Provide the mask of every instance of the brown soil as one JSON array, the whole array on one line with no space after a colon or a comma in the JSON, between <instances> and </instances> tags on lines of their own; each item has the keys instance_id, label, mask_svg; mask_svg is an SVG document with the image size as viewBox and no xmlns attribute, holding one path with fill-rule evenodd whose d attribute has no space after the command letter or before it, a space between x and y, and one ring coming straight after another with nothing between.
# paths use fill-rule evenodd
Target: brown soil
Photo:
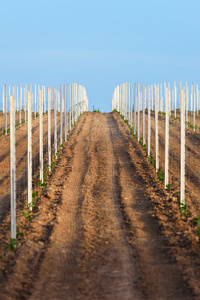
<instances>
[{"instance_id":1,"label":"brown soil","mask_svg":"<svg viewBox=\"0 0 200 300\"><path fill-rule=\"evenodd\" d=\"M131 135L127 126L116 113L107 114L89 113L82 115L64 147L56 164L56 168L49 176L47 188L40 192L40 196L34 209L32 220L23 224L23 236L18 241L18 245L14 253L9 252L6 257L0 260L0 299L182 299L200 299L199 279L200 275L200 264L199 243L194 231L180 214L178 199L174 197L158 183L156 173L146 157L146 153Z\"/></svg>"},{"instance_id":2,"label":"brown soil","mask_svg":"<svg viewBox=\"0 0 200 300\"><path fill-rule=\"evenodd\" d=\"M10 134L0 136L0 201L0 222L4 219L9 212L10 182L10 172L9 168L10 164ZM20 196L23 193L27 183L26 180L27 154L27 123L16 127L16 176L17 182L16 186L17 190L17 198L19 202ZM35 175L39 165L39 158L38 154L39 150L39 118L37 118L32 120L32 146L33 168L33 186L35 187L37 180ZM44 155L47 150L47 128L48 122L47 115L43 115L43 135ZM52 142L53 140L53 135L54 125L53 112L51 118L51 122ZM22 208L27 204L24 196L24 201L25 203L17 203L17 208L21 204ZM58 137L59 135L59 115L58 117ZM58 140L58 146L59 144L59 138Z\"/></svg>"}]
</instances>

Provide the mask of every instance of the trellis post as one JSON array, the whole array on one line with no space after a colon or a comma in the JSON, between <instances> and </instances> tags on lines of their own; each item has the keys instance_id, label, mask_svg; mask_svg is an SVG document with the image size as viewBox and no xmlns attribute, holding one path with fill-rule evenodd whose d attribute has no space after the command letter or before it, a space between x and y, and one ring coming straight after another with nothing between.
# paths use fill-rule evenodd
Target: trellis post
<instances>
[{"instance_id":1,"label":"trellis post","mask_svg":"<svg viewBox=\"0 0 200 300\"><path fill-rule=\"evenodd\" d=\"M27 100L28 108L28 146L27 158L28 174L28 206L31 211L32 209L32 121L31 104L31 92L29 92L27 93L28 101Z\"/></svg>"},{"instance_id":2,"label":"trellis post","mask_svg":"<svg viewBox=\"0 0 200 300\"><path fill-rule=\"evenodd\" d=\"M16 158L15 139L15 100L14 95L10 95L9 98L10 121L10 200L11 220L11 239L16 239Z\"/></svg>"},{"instance_id":3,"label":"trellis post","mask_svg":"<svg viewBox=\"0 0 200 300\"><path fill-rule=\"evenodd\" d=\"M166 189L169 182L168 176L169 168L169 88L166 88L165 95L165 173L164 182L164 186Z\"/></svg>"},{"instance_id":4,"label":"trellis post","mask_svg":"<svg viewBox=\"0 0 200 300\"><path fill-rule=\"evenodd\" d=\"M156 164L155 168L156 166L156 173L159 169L159 144L158 127L158 102L157 91L157 87L155 84L154 88L155 102L155 152Z\"/></svg>"},{"instance_id":5,"label":"trellis post","mask_svg":"<svg viewBox=\"0 0 200 300\"><path fill-rule=\"evenodd\" d=\"M181 150L180 175L181 184L180 189L180 201L184 206L185 204L185 99L184 90L181 89L180 92L180 96L181 114Z\"/></svg>"},{"instance_id":6,"label":"trellis post","mask_svg":"<svg viewBox=\"0 0 200 300\"><path fill-rule=\"evenodd\" d=\"M42 184L43 182L43 101L42 97L43 95L42 90L39 90L39 122L39 154L39 160L40 176L40 180Z\"/></svg>"},{"instance_id":7,"label":"trellis post","mask_svg":"<svg viewBox=\"0 0 200 300\"><path fill-rule=\"evenodd\" d=\"M56 98L56 87L53 88L54 105L54 155L57 160L57 113L56 100L57 96Z\"/></svg>"},{"instance_id":8,"label":"trellis post","mask_svg":"<svg viewBox=\"0 0 200 300\"><path fill-rule=\"evenodd\" d=\"M148 156L150 156L150 144L151 140L150 142L151 128L151 118L150 103L150 87L149 85L147 89L147 93L148 109Z\"/></svg>"}]
</instances>

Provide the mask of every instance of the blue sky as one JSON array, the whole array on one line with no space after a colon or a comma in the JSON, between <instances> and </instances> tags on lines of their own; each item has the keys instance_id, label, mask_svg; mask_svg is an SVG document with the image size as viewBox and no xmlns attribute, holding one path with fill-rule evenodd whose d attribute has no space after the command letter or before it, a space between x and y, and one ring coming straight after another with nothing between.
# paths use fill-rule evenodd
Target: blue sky
<instances>
[{"instance_id":1,"label":"blue sky","mask_svg":"<svg viewBox=\"0 0 200 300\"><path fill-rule=\"evenodd\" d=\"M93 107L98 108L103 112L111 110L111 104L112 96L115 86L126 81L150 84L163 82L184 81L199 83L200 59L200 21L199 17L200 5L200 0L170 0L166 1L158 0L134 0L130 1L106 0L97 1L81 0L68 1L64 0L51 1L43 0L26 1L22 0L0 0L1 4L0 29L0 86L16 84L35 83L48 86L58 86L65 83L78 82L86 87L91 111Z\"/></svg>"}]
</instances>

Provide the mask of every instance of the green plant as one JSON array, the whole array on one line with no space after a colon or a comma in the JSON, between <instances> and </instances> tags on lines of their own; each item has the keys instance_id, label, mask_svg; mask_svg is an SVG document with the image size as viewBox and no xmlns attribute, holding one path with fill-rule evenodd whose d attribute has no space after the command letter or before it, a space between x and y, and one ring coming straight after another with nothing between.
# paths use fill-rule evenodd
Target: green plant
<instances>
[{"instance_id":1,"label":"green plant","mask_svg":"<svg viewBox=\"0 0 200 300\"><path fill-rule=\"evenodd\" d=\"M93 112L101 113L102 112L98 109L99 110L93 110Z\"/></svg>"},{"instance_id":2,"label":"green plant","mask_svg":"<svg viewBox=\"0 0 200 300\"><path fill-rule=\"evenodd\" d=\"M39 186L42 187L46 187L47 185L45 181L43 179L43 183L42 180L39 179L38 182Z\"/></svg>"},{"instance_id":3,"label":"green plant","mask_svg":"<svg viewBox=\"0 0 200 300\"><path fill-rule=\"evenodd\" d=\"M63 142L60 146L61 149L63 146Z\"/></svg>"},{"instance_id":4,"label":"green plant","mask_svg":"<svg viewBox=\"0 0 200 300\"><path fill-rule=\"evenodd\" d=\"M32 191L32 200L36 200L34 199L38 197L38 191L34 191L33 193Z\"/></svg>"},{"instance_id":5,"label":"green plant","mask_svg":"<svg viewBox=\"0 0 200 300\"><path fill-rule=\"evenodd\" d=\"M140 145L143 145L143 137L141 137L139 141Z\"/></svg>"},{"instance_id":6,"label":"green plant","mask_svg":"<svg viewBox=\"0 0 200 300\"><path fill-rule=\"evenodd\" d=\"M18 238L24 235L23 234L22 232L21 234L21 226L19 225L17 225L17 232L16 237Z\"/></svg>"},{"instance_id":7,"label":"green plant","mask_svg":"<svg viewBox=\"0 0 200 300\"><path fill-rule=\"evenodd\" d=\"M149 155L147 157L149 160L151 165L152 164L155 168L155 162L153 158Z\"/></svg>"},{"instance_id":8,"label":"green plant","mask_svg":"<svg viewBox=\"0 0 200 300\"><path fill-rule=\"evenodd\" d=\"M166 187L169 191L171 188L171 184L169 182L166 186Z\"/></svg>"},{"instance_id":9,"label":"green plant","mask_svg":"<svg viewBox=\"0 0 200 300\"><path fill-rule=\"evenodd\" d=\"M6 248L6 250L14 251L16 247L17 243L16 242L16 238L12 238L10 241L10 242Z\"/></svg>"},{"instance_id":10,"label":"green plant","mask_svg":"<svg viewBox=\"0 0 200 300\"><path fill-rule=\"evenodd\" d=\"M183 204L185 203L180 203L179 208L180 211L182 216L188 217L187 216L188 212L187 209L187 205Z\"/></svg>"},{"instance_id":11,"label":"green plant","mask_svg":"<svg viewBox=\"0 0 200 300\"><path fill-rule=\"evenodd\" d=\"M164 180L164 171L161 169L159 169L157 173L157 178L159 182L163 182Z\"/></svg>"},{"instance_id":12,"label":"green plant","mask_svg":"<svg viewBox=\"0 0 200 300\"><path fill-rule=\"evenodd\" d=\"M27 210L22 212L22 214L25 218L25 223L27 220L31 220L31 210L28 208Z\"/></svg>"}]
</instances>

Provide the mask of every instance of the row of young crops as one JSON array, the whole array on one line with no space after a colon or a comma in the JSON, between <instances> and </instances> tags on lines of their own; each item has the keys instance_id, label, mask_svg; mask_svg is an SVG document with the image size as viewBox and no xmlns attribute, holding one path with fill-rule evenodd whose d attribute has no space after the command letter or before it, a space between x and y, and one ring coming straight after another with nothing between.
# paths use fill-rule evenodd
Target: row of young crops
<instances>
[{"instance_id":1,"label":"row of young crops","mask_svg":"<svg viewBox=\"0 0 200 300\"><path fill-rule=\"evenodd\" d=\"M138 141L146 152L149 160L155 167L159 181L163 183L165 188L174 193L180 199L180 209L184 215L188 215L188 205L193 216L198 217L195 218L200 228L200 205L198 197L200 190L200 138L199 93L198 86L193 83L190 88L186 82L184 86L180 83L180 88L177 92L176 82L171 90L170 85L164 84L164 88L162 91L162 85L146 86L143 84L141 89L140 84L134 84L134 93L132 83L129 82L118 85L114 91L112 101L112 109L119 113L128 125L133 135Z\"/></svg>"},{"instance_id":2,"label":"row of young crops","mask_svg":"<svg viewBox=\"0 0 200 300\"><path fill-rule=\"evenodd\" d=\"M11 237L11 245L15 244L18 233L17 223L17 219L22 213L27 220L30 216L31 212L38 194L37 189L37 185L46 186L46 174L52 170L59 155L59 150L63 147L63 143L67 141L68 136L78 118L83 112L88 110L88 100L85 88L78 83L70 84L60 85L60 91L53 87L42 87L36 86L34 95L31 90L27 88L27 85L23 88L24 94L21 86L13 86L13 90L4 86L3 91L3 108L0 117L1 136L0 137L0 202L0 226L4 226L5 236L9 230ZM9 228L3 223L8 224L9 217Z\"/></svg>"}]
</instances>

